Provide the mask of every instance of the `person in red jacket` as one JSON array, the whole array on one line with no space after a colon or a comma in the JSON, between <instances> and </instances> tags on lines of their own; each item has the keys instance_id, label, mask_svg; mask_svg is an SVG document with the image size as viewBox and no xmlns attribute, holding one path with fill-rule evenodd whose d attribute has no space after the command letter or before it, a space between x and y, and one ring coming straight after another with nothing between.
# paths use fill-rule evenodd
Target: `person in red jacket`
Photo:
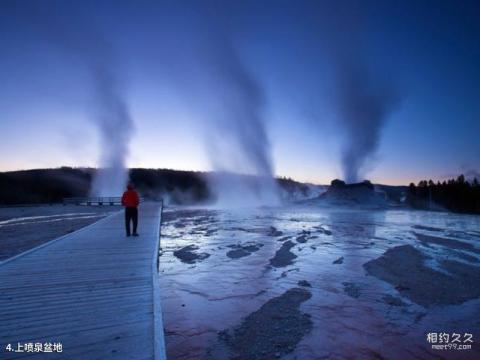
<instances>
[{"instance_id":1,"label":"person in red jacket","mask_svg":"<svg viewBox=\"0 0 480 360\"><path fill-rule=\"evenodd\" d=\"M139 197L138 193L134 189L133 184L127 184L127 191L124 192L122 198L122 204L125 208L125 219L126 233L127 237L131 235L130 228L130 222L134 223L133 224L133 236L138 236L137 230L138 220L138 213Z\"/></svg>"}]
</instances>

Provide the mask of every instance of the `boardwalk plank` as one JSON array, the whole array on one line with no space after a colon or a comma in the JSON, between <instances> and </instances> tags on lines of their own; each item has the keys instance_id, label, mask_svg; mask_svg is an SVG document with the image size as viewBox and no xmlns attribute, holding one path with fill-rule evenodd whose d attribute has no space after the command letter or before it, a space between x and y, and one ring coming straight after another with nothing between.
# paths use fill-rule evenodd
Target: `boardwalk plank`
<instances>
[{"instance_id":1,"label":"boardwalk plank","mask_svg":"<svg viewBox=\"0 0 480 360\"><path fill-rule=\"evenodd\" d=\"M87 227L0 265L0 358L15 359L26 357L42 358L46 353L16 353L4 351L6 344L11 343L15 348L18 342L62 342L63 352L47 356L53 359L164 359L163 328L159 307L155 257L158 252L159 231L161 204L141 204L139 226L140 237L124 237L123 214L118 213Z\"/></svg>"}]
</instances>

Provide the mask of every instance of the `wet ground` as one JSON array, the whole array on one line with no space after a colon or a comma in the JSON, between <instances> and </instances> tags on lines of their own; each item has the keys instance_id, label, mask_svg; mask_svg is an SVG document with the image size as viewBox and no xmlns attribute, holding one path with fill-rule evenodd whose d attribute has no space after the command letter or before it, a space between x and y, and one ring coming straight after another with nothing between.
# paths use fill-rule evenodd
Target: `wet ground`
<instances>
[{"instance_id":1,"label":"wet ground","mask_svg":"<svg viewBox=\"0 0 480 360\"><path fill-rule=\"evenodd\" d=\"M454 214L403 210L380 211L318 208L310 206L269 209L255 209L239 211L221 211L204 209L168 208L164 210L161 241L160 276L167 354L171 359L480 359L480 354L480 242L480 217ZM439 345L440 333L449 335L449 342L459 344L454 334L460 334L460 345L472 345L470 350L432 350L432 344ZM428 333L437 333L437 342L432 334L427 342Z\"/></svg>"},{"instance_id":2,"label":"wet ground","mask_svg":"<svg viewBox=\"0 0 480 360\"><path fill-rule=\"evenodd\" d=\"M56 238L72 232L99 220L115 211L121 210L119 206L108 206L40 205L38 206L29 206L7 207L0 208L0 261L7 259Z\"/></svg>"}]
</instances>

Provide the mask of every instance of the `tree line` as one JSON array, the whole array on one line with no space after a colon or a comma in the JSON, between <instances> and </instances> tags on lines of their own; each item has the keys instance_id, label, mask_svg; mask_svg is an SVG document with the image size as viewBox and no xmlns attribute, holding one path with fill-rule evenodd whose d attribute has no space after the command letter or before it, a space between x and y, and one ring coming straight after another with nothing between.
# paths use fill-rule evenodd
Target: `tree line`
<instances>
[{"instance_id":1,"label":"tree line","mask_svg":"<svg viewBox=\"0 0 480 360\"><path fill-rule=\"evenodd\" d=\"M0 206L20 204L46 204L61 203L64 198L71 197L88 197L92 180L95 175L96 169L90 168L81 168L61 167L52 169L40 169L4 172L0 172ZM143 197L149 199L168 198L169 203L182 204L196 204L212 201L214 196L207 185L207 178L212 174L205 172L183 171L167 169L152 169L134 168L129 170L129 178ZM288 178L275 179L286 197L293 197L297 192L307 196L310 190L308 186ZM255 177L245 176L245 181L253 181Z\"/></svg>"},{"instance_id":2,"label":"tree line","mask_svg":"<svg viewBox=\"0 0 480 360\"><path fill-rule=\"evenodd\" d=\"M409 186L406 200L409 205L418 209L424 209L437 210L441 208L456 212L463 213L480 214L480 184L476 178L470 181L465 180L464 175L460 175L456 179L452 179L436 183L431 180L422 180L416 185L412 183Z\"/></svg>"}]
</instances>

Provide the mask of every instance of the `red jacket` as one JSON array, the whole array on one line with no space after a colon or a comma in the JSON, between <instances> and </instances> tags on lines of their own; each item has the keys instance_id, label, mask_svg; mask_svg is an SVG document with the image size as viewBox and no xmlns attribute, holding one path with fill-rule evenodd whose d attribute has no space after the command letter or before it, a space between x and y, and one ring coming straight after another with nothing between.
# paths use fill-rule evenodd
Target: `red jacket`
<instances>
[{"instance_id":1,"label":"red jacket","mask_svg":"<svg viewBox=\"0 0 480 360\"><path fill-rule=\"evenodd\" d=\"M130 188L126 191L125 191L122 197L122 205L126 207L138 207L139 203L139 196L137 192L132 188Z\"/></svg>"}]
</instances>

